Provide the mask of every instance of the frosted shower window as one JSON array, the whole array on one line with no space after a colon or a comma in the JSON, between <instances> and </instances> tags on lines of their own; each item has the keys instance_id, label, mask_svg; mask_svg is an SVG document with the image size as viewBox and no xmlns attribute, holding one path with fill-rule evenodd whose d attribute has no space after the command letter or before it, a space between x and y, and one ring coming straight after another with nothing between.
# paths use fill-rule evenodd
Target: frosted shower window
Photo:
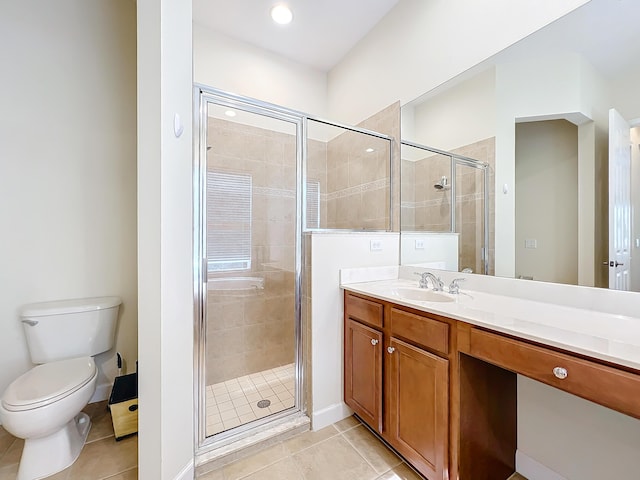
<instances>
[{"instance_id":1,"label":"frosted shower window","mask_svg":"<svg viewBox=\"0 0 640 480\"><path fill-rule=\"evenodd\" d=\"M306 198L307 220L306 218L307 228L320 229L320 182L311 180L306 182L306 186L307 190L306 194Z\"/></svg>"},{"instance_id":2,"label":"frosted shower window","mask_svg":"<svg viewBox=\"0 0 640 480\"><path fill-rule=\"evenodd\" d=\"M235 270L249 270L251 266L251 211L252 179L250 175L215 172L207 172L207 222L209 228L207 232L207 246L208 268L209 272L215 272Z\"/></svg>"}]
</instances>

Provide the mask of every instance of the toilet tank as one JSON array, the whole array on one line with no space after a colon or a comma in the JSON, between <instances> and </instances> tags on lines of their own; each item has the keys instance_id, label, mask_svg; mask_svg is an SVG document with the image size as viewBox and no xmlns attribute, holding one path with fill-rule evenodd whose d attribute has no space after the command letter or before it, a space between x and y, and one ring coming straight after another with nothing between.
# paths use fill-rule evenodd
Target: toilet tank
<instances>
[{"instance_id":1,"label":"toilet tank","mask_svg":"<svg viewBox=\"0 0 640 480\"><path fill-rule=\"evenodd\" d=\"M93 298L63 300L25 305L20 312L20 319L23 325L30 354L33 363L40 364L70 358L85 356L93 356L111 349L114 344L118 311L121 300L117 297L95 297Z\"/></svg>"}]
</instances>

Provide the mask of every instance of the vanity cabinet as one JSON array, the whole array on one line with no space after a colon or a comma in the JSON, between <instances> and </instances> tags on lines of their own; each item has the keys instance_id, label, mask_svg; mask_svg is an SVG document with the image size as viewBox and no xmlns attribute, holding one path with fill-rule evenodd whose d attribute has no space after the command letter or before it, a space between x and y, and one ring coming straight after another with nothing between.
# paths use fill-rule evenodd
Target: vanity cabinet
<instances>
[{"instance_id":1,"label":"vanity cabinet","mask_svg":"<svg viewBox=\"0 0 640 480\"><path fill-rule=\"evenodd\" d=\"M469 320L454 318L422 310L419 304L414 308L368 294L366 288L345 289L344 331L345 335L345 401L365 423L371 427L415 468L430 480L506 480L514 473L517 445L517 376L522 375L636 418L640 419L640 370L593 356L556 347L552 335L546 343L487 326L489 316L473 319L474 311L469 309ZM610 348L617 347L617 342L612 342ZM626 356L634 359L631 350Z\"/></svg>"},{"instance_id":2,"label":"vanity cabinet","mask_svg":"<svg viewBox=\"0 0 640 480\"><path fill-rule=\"evenodd\" d=\"M363 421L382 434L382 350L383 344L381 332L347 318L345 325L345 353L344 357L345 369L345 385L344 389L345 401Z\"/></svg>"},{"instance_id":3,"label":"vanity cabinet","mask_svg":"<svg viewBox=\"0 0 640 480\"><path fill-rule=\"evenodd\" d=\"M386 432L388 441L416 468L430 479L442 479L445 469L445 464L448 452L448 360L439 357L391 336L388 349L388 368L386 378L388 395L386 405L388 412L389 424Z\"/></svg>"},{"instance_id":4,"label":"vanity cabinet","mask_svg":"<svg viewBox=\"0 0 640 480\"><path fill-rule=\"evenodd\" d=\"M449 361L446 355L449 350L449 327L446 323L404 311L389 304L376 302L345 292L345 310L344 391L345 401L361 419L377 432L418 470L431 480L446 478L448 458L449 380Z\"/></svg>"}]
</instances>

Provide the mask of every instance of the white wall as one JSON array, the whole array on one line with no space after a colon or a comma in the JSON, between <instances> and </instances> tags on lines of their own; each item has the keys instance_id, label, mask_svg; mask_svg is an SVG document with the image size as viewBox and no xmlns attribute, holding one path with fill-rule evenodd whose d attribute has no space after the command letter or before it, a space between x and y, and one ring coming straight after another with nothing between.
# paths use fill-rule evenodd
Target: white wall
<instances>
[{"instance_id":1,"label":"white wall","mask_svg":"<svg viewBox=\"0 0 640 480\"><path fill-rule=\"evenodd\" d=\"M139 478L144 479L192 479L194 471L193 346L194 317L193 312L192 201L192 22L191 3L180 0L137 0L138 42L138 202L139 342L140 371L139 384ZM175 114L180 117L184 130L179 137L174 134Z\"/></svg>"},{"instance_id":2,"label":"white wall","mask_svg":"<svg viewBox=\"0 0 640 480\"><path fill-rule=\"evenodd\" d=\"M459 258L459 233L454 233L405 232L400 234L400 252L401 254L400 265L412 265L453 271L457 272L459 268L458 264Z\"/></svg>"},{"instance_id":3,"label":"white wall","mask_svg":"<svg viewBox=\"0 0 640 480\"><path fill-rule=\"evenodd\" d=\"M516 165L515 188L516 204L515 227L515 275L529 277L536 280L570 284L578 284L578 127L565 120L520 123L516 125L515 161ZM535 248L526 248L526 240L537 242Z\"/></svg>"},{"instance_id":4,"label":"white wall","mask_svg":"<svg viewBox=\"0 0 640 480\"><path fill-rule=\"evenodd\" d=\"M577 123L587 123L591 120L602 126L607 103L607 90L599 74L577 54L551 54L547 57L496 66L496 96L497 100L495 181L496 187L496 275L514 277L515 269L515 197L514 193L515 177L515 125L517 121L526 121L565 118ZM597 173L592 151L588 156L583 136L591 138L593 150L599 148L593 138L593 132L579 127L580 158L579 163L580 188L583 195L591 194ZM595 197L584 196L581 200L580 224L581 232L586 230L585 224L593 225L596 214ZM585 256L593 258L595 254L585 252ZM503 185L507 185L508 193L503 193ZM594 248L591 238L588 243Z\"/></svg>"},{"instance_id":5,"label":"white wall","mask_svg":"<svg viewBox=\"0 0 640 480\"><path fill-rule=\"evenodd\" d=\"M340 282L340 268L371 267L397 265L399 258L399 233L316 233L311 234L312 275L311 279L312 351L312 384L313 410L311 414L313 430L318 430L351 414L343 399L343 293L339 286ZM371 240L379 240L382 244L382 251L370 251Z\"/></svg>"},{"instance_id":6,"label":"white wall","mask_svg":"<svg viewBox=\"0 0 640 480\"><path fill-rule=\"evenodd\" d=\"M495 69L491 67L485 71L433 97L407 105L402 107L402 131L403 139L444 150L450 151L495 136L496 105L495 88ZM407 124L412 117L413 123L408 129L412 134L405 133Z\"/></svg>"},{"instance_id":7,"label":"white wall","mask_svg":"<svg viewBox=\"0 0 640 480\"><path fill-rule=\"evenodd\" d=\"M631 128L632 153L631 160L631 178L632 206L632 228L631 265L631 291L640 292L640 127Z\"/></svg>"},{"instance_id":8,"label":"white wall","mask_svg":"<svg viewBox=\"0 0 640 480\"><path fill-rule=\"evenodd\" d=\"M210 30L194 22L193 28L194 80L193 81L231 93L250 97L314 115L324 117L327 112L327 77L325 73L284 58L274 53Z\"/></svg>"},{"instance_id":9,"label":"white wall","mask_svg":"<svg viewBox=\"0 0 640 480\"><path fill-rule=\"evenodd\" d=\"M133 371L137 357L136 214L135 4L127 0L61 0L54 3L29 0L20 2L3 2L0 18L0 62L3 72L0 76L0 190L1 194L0 219L0 258L2 285L0 292L0 393L19 375L31 367L18 313L20 306L31 302L92 296L119 295L122 299L116 345ZM115 350L98 356L100 394L107 397L116 369Z\"/></svg>"},{"instance_id":10,"label":"white wall","mask_svg":"<svg viewBox=\"0 0 640 480\"><path fill-rule=\"evenodd\" d=\"M568 480L591 480L636 478L640 469L640 421L630 417L527 378L518 375L518 451ZM554 477L542 474L537 470L529 471L517 463L518 471L531 480L549 480Z\"/></svg>"},{"instance_id":11,"label":"white wall","mask_svg":"<svg viewBox=\"0 0 640 480\"><path fill-rule=\"evenodd\" d=\"M588 1L584 0L521 0L517 2L510 0L495 0L491 2L479 2L471 0L402 0L374 28L329 74L329 94L328 113L330 118L347 123L356 123L398 100L405 104L484 60L508 46Z\"/></svg>"}]
</instances>

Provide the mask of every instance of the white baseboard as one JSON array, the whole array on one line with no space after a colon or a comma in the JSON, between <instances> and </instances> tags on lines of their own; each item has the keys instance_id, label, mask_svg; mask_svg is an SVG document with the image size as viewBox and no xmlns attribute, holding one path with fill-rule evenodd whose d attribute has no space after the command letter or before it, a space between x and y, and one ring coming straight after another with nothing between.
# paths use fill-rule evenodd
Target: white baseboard
<instances>
[{"instance_id":1,"label":"white baseboard","mask_svg":"<svg viewBox=\"0 0 640 480\"><path fill-rule=\"evenodd\" d=\"M526 454L519 450L516 450L516 471L527 478L529 480L567 480L566 478L560 475Z\"/></svg>"},{"instance_id":2,"label":"white baseboard","mask_svg":"<svg viewBox=\"0 0 640 480\"><path fill-rule=\"evenodd\" d=\"M174 480L193 480L195 477L194 467L194 463L193 458L176 476Z\"/></svg>"},{"instance_id":3,"label":"white baseboard","mask_svg":"<svg viewBox=\"0 0 640 480\"><path fill-rule=\"evenodd\" d=\"M93 403L103 401L109 399L112 388L112 383L104 383L106 384L101 384L97 386L94 394L89 401L89 403Z\"/></svg>"},{"instance_id":4,"label":"white baseboard","mask_svg":"<svg viewBox=\"0 0 640 480\"><path fill-rule=\"evenodd\" d=\"M352 415L353 411L343 402L335 404L318 411L314 411L311 418L312 422L312 430L316 431Z\"/></svg>"}]
</instances>

